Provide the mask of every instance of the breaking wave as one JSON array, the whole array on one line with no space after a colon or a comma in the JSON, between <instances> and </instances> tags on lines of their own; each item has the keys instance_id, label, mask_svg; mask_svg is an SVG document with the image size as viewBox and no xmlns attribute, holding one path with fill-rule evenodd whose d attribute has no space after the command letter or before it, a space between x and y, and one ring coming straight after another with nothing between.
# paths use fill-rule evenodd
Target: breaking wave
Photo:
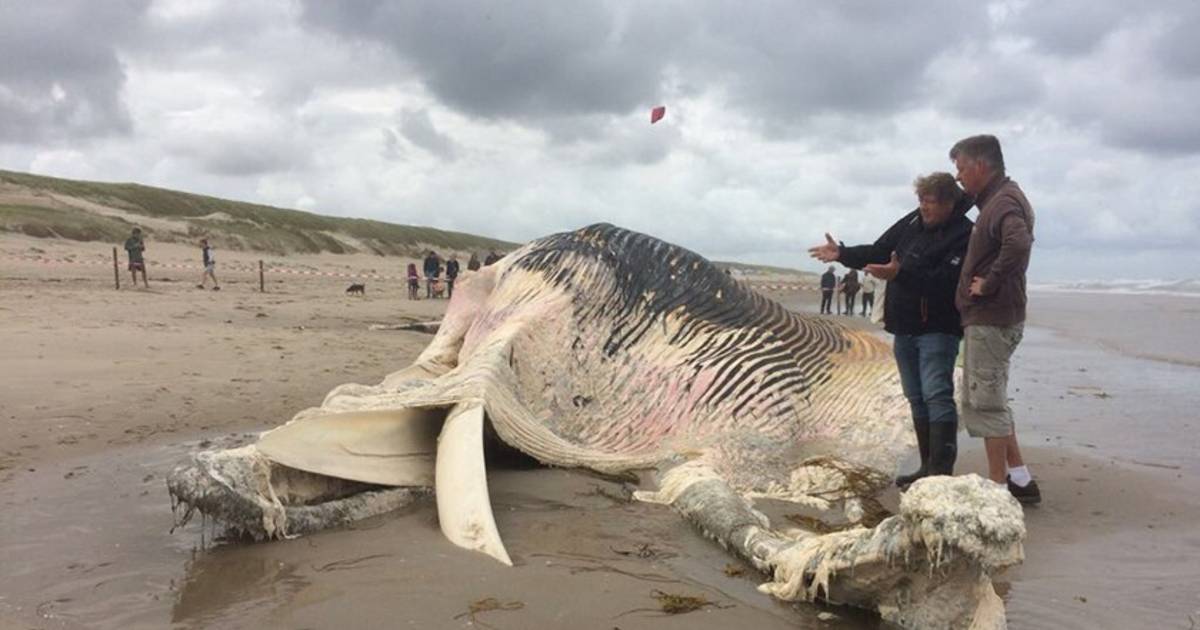
<instances>
[{"instance_id":1,"label":"breaking wave","mask_svg":"<svg viewBox=\"0 0 1200 630\"><path fill-rule=\"evenodd\" d=\"M1171 280L1137 279L1093 280L1031 284L1030 289L1036 291L1063 292L1108 293L1142 295L1166 295L1190 297L1200 297L1200 278Z\"/></svg>"}]
</instances>

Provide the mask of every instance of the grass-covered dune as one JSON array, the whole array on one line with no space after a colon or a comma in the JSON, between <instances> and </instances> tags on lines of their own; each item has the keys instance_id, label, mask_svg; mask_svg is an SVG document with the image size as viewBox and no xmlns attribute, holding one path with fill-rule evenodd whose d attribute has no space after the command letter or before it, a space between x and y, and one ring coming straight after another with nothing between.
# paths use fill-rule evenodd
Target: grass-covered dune
<instances>
[{"instance_id":1,"label":"grass-covered dune","mask_svg":"<svg viewBox=\"0 0 1200 630\"><path fill-rule=\"evenodd\" d=\"M462 251L506 251L516 247L513 243L481 236L426 227L395 224L376 220L326 216L302 211L236 201L132 183L116 183L81 181L0 170L0 230L18 232L38 237L56 237L85 241L119 241L127 237L133 225L139 226L152 238L166 242L192 240L204 236L227 249L261 251L275 254L304 253L372 253L380 255L413 256L428 248Z\"/></svg>"}]
</instances>

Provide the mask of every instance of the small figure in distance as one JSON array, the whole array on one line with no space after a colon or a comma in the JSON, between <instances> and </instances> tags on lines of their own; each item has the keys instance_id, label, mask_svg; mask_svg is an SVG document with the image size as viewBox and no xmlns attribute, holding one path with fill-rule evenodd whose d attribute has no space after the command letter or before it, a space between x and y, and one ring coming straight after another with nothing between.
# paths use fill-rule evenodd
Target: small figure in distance
<instances>
[{"instance_id":1,"label":"small figure in distance","mask_svg":"<svg viewBox=\"0 0 1200 630\"><path fill-rule=\"evenodd\" d=\"M418 300L419 298L420 277L415 263L409 263L407 267L407 275L408 297L409 300Z\"/></svg>"},{"instance_id":2,"label":"small figure in distance","mask_svg":"<svg viewBox=\"0 0 1200 630\"><path fill-rule=\"evenodd\" d=\"M124 247L128 255L128 268L131 274L133 284L136 288L137 282L137 274L140 270L145 288L148 288L148 281L146 275L144 256L145 246L141 229L135 226L132 231L131 235L125 242Z\"/></svg>"},{"instance_id":3,"label":"small figure in distance","mask_svg":"<svg viewBox=\"0 0 1200 630\"><path fill-rule=\"evenodd\" d=\"M197 289L206 289L207 278L212 278L214 285L212 291L219 291L220 289L217 278L215 275L215 256L211 247L207 239L202 239L200 244L202 248L202 262L204 266L204 271L202 275L201 283L197 285Z\"/></svg>"}]
</instances>

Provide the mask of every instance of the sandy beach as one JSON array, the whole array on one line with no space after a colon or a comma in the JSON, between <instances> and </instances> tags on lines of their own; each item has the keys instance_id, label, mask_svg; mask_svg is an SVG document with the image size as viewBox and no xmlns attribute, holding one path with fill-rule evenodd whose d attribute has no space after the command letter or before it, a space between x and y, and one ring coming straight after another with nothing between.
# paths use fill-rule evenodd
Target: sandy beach
<instances>
[{"instance_id":1,"label":"sandy beach","mask_svg":"<svg viewBox=\"0 0 1200 630\"><path fill-rule=\"evenodd\" d=\"M400 276L406 260L368 256L295 256L271 261L266 293L259 293L254 253L219 252L220 292L197 290L199 251L181 245L150 245L150 290L112 286L111 246L4 235L0 237L0 492L0 628L406 627L427 628L884 628L871 614L846 608L776 602L754 590L763 577L699 535L667 508L625 501L627 487L578 471L509 466L489 475L495 514L515 564L511 569L450 544L440 534L432 501L322 534L266 544L218 543L198 520L176 531L164 480L173 465L201 446L247 442L347 382L373 383L410 362L431 338L420 332L370 329L371 325L437 320L445 300L406 301ZM1026 510L1026 562L997 579L1012 628L1200 628L1200 416L1200 297L1033 293L1025 339L1016 356L1011 389L1022 445L1046 501ZM659 612L656 592L703 597L712 604L680 616ZM963 435L958 472L983 472L982 443ZM770 290L767 294L796 310L815 311L815 292ZM365 297L346 295L348 283L368 277Z\"/></svg>"}]
</instances>

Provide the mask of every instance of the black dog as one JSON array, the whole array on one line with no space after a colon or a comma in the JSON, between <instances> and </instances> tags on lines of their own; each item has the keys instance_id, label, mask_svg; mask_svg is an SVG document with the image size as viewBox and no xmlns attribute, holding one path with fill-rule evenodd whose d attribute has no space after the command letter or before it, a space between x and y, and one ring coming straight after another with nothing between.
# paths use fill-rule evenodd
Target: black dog
<instances>
[{"instance_id":1,"label":"black dog","mask_svg":"<svg viewBox=\"0 0 1200 630\"><path fill-rule=\"evenodd\" d=\"M365 283L354 283L349 286L346 290L346 294L352 294L365 295Z\"/></svg>"}]
</instances>

